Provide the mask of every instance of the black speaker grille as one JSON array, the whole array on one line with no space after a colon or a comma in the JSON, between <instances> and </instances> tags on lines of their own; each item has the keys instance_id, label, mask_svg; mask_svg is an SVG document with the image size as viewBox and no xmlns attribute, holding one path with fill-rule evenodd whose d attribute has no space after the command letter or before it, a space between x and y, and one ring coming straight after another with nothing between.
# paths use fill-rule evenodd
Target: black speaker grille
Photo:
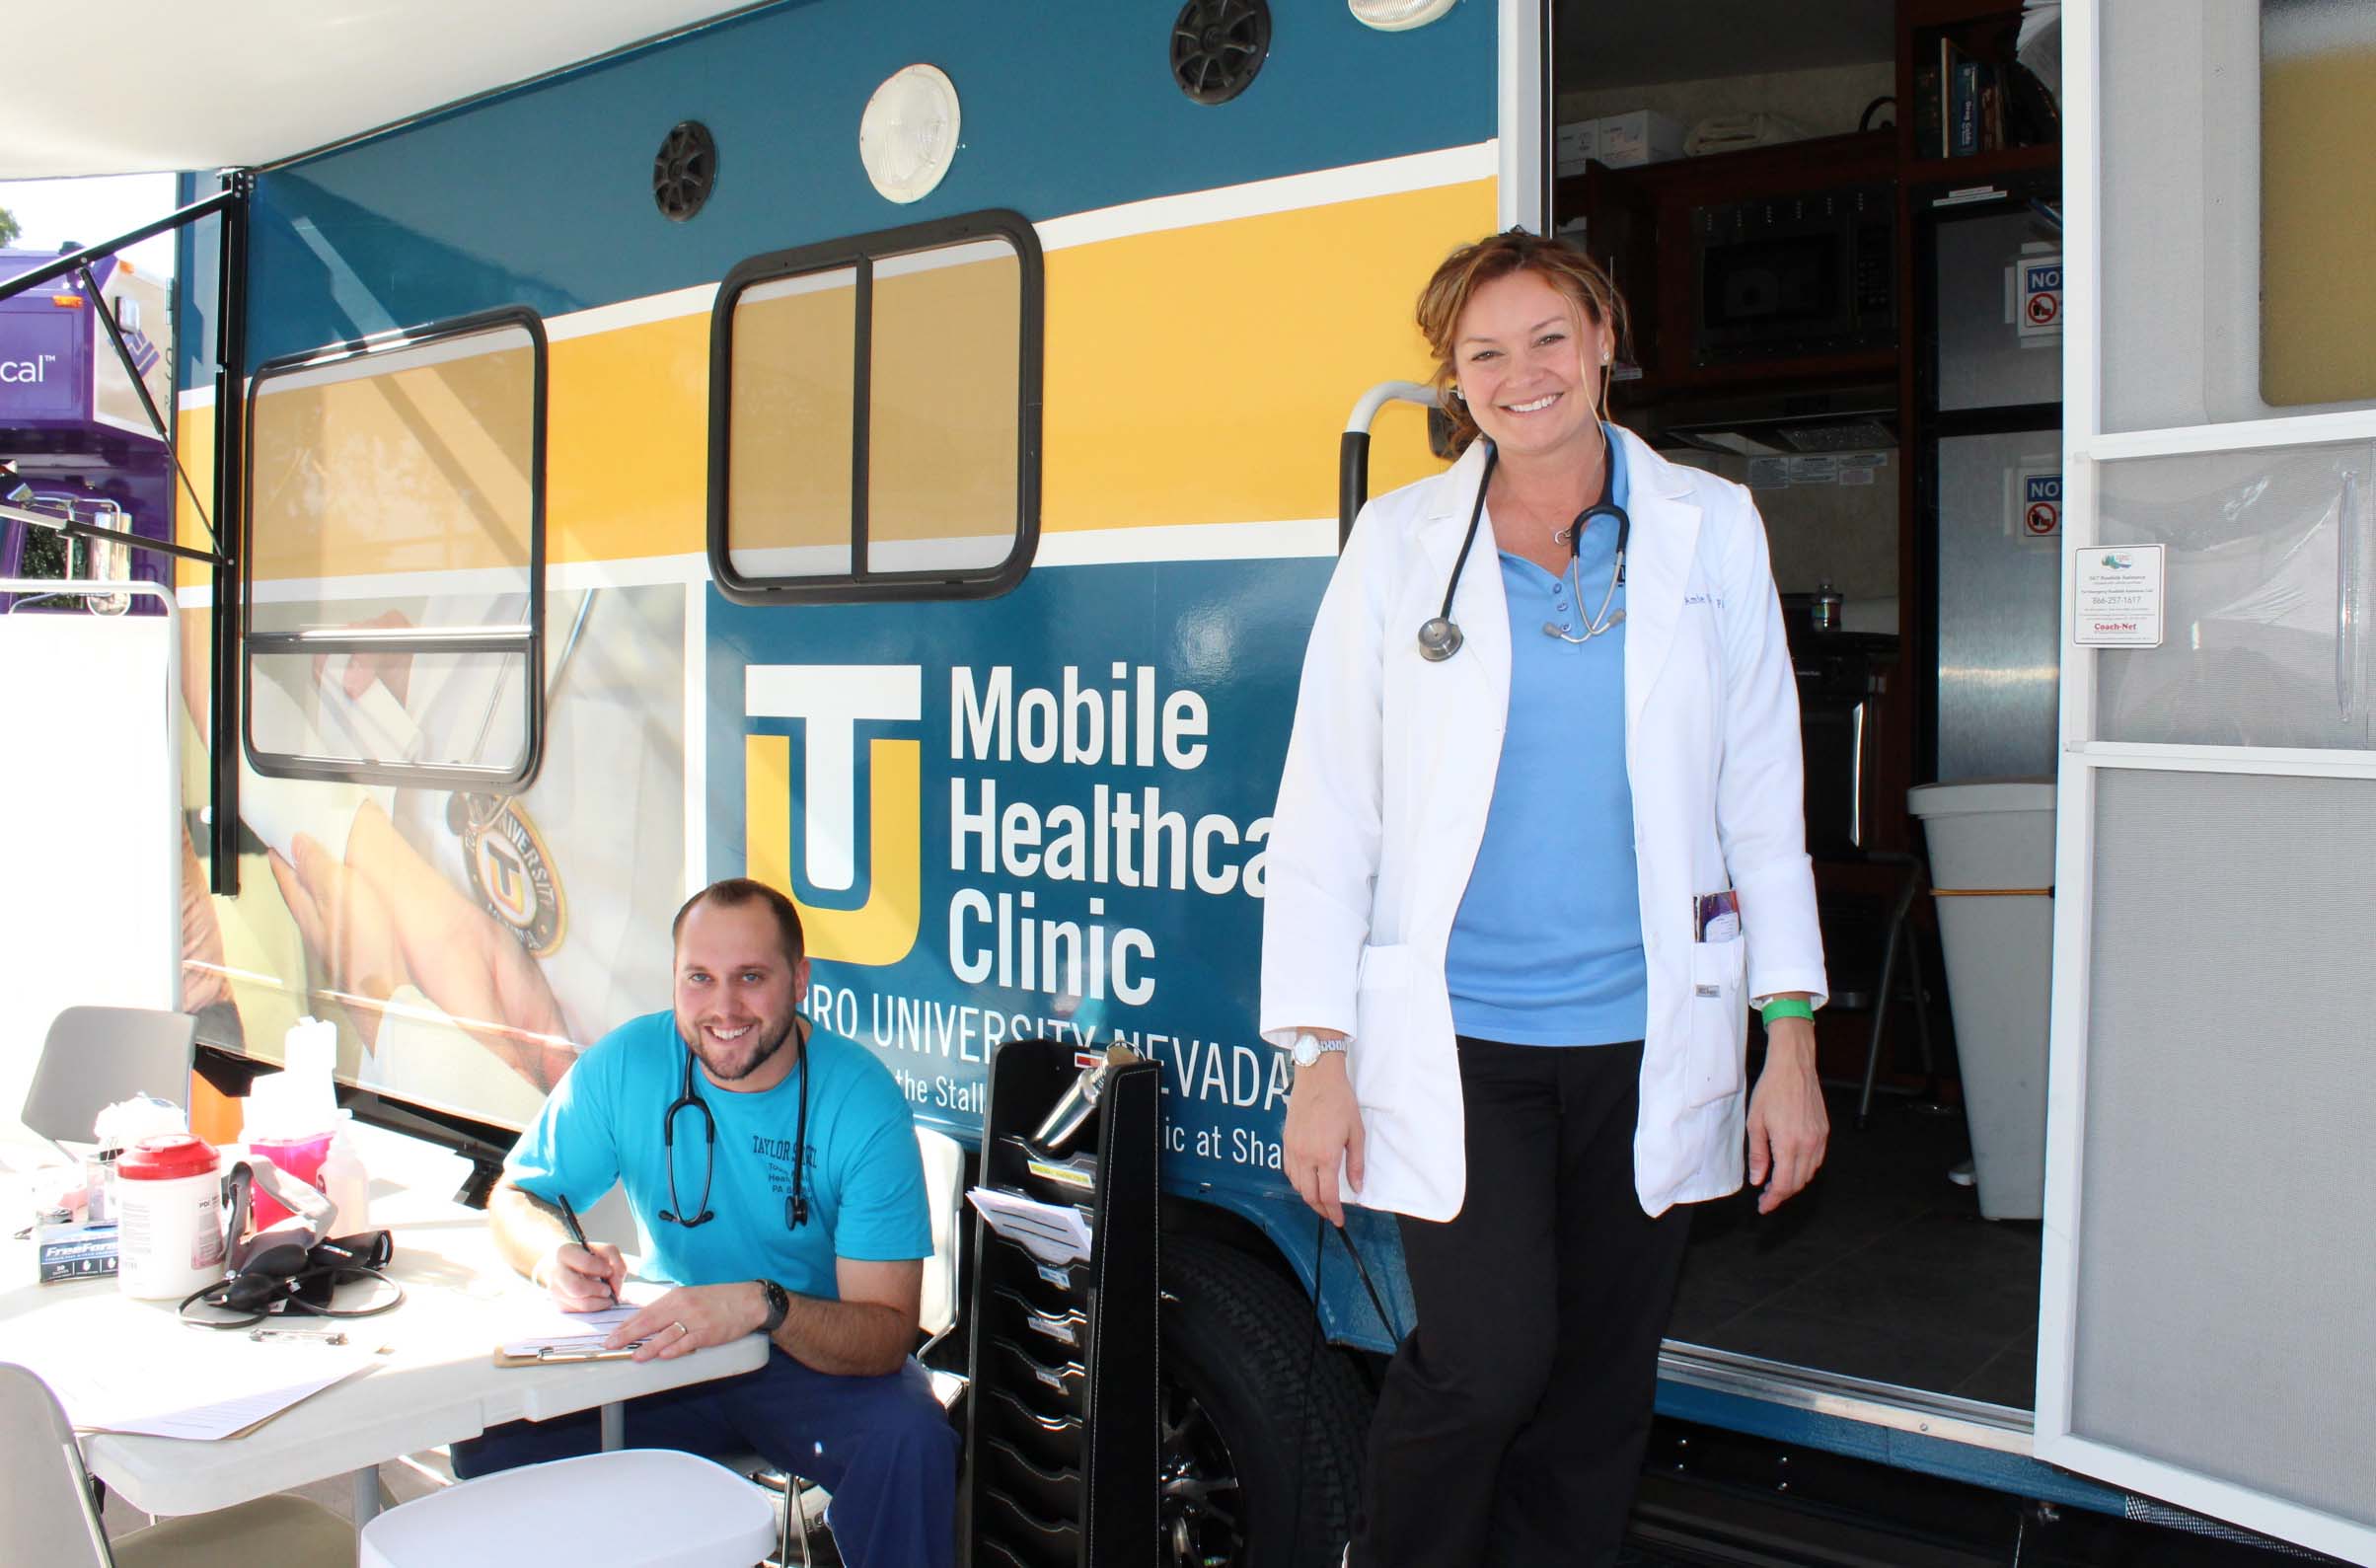
<instances>
[{"instance_id":1,"label":"black speaker grille","mask_svg":"<svg viewBox=\"0 0 2376 1568\"><path fill-rule=\"evenodd\" d=\"M1174 80L1188 97L1203 105L1219 105L1239 96L1252 81L1264 64L1271 39L1271 19L1267 0L1187 0L1174 24L1170 44L1170 62Z\"/></svg>"},{"instance_id":2,"label":"black speaker grille","mask_svg":"<svg viewBox=\"0 0 2376 1568\"><path fill-rule=\"evenodd\" d=\"M680 223L694 217L703 207L714 187L717 163L715 141L705 126L699 121L678 122L666 135L654 160L652 182L654 201L662 216Z\"/></svg>"}]
</instances>

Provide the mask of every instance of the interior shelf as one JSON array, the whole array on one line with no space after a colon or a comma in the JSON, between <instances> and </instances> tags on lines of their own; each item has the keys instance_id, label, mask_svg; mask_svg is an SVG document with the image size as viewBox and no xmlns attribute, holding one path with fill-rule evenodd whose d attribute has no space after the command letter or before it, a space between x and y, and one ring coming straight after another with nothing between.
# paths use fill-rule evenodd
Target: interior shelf
<instances>
[{"instance_id":1,"label":"interior shelf","mask_svg":"<svg viewBox=\"0 0 2376 1568\"><path fill-rule=\"evenodd\" d=\"M2059 169L2062 149L2058 142L2013 147L1956 158L1917 160L1904 165L1902 178L1909 187L1939 187L1954 188L1988 184L2005 178Z\"/></svg>"}]
</instances>

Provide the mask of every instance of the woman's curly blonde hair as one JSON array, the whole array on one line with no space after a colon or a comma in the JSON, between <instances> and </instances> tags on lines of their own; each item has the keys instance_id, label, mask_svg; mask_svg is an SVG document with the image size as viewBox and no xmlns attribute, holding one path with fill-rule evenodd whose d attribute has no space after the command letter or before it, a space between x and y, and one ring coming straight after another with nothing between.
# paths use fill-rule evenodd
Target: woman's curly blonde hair
<instances>
[{"instance_id":1,"label":"woman's curly blonde hair","mask_svg":"<svg viewBox=\"0 0 2376 1568\"><path fill-rule=\"evenodd\" d=\"M1419 296L1415 319L1437 361L1432 384L1452 429L1452 449L1462 451L1481 433L1466 405L1450 394L1456 379L1453 336L1471 299L1483 285L1521 271L1532 272L1558 291L1592 327L1609 326L1615 353L1621 358L1629 353L1629 320L1625 302L1602 266L1582 249L1560 238L1544 238L1516 227L1467 245L1451 254L1438 268ZM1608 376L1603 372L1600 404L1604 417Z\"/></svg>"}]
</instances>

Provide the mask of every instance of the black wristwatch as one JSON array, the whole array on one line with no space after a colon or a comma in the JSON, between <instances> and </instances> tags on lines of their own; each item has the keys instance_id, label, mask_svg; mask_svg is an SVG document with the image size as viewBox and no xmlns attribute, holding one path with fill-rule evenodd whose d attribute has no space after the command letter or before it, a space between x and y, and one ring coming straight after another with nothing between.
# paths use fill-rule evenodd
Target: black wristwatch
<instances>
[{"instance_id":1,"label":"black wristwatch","mask_svg":"<svg viewBox=\"0 0 2376 1568\"><path fill-rule=\"evenodd\" d=\"M789 1308L789 1293L780 1284L772 1280L763 1279L755 1282L761 1287L766 1303L766 1316L761 1327L762 1333L772 1337L784 1320Z\"/></svg>"}]
</instances>

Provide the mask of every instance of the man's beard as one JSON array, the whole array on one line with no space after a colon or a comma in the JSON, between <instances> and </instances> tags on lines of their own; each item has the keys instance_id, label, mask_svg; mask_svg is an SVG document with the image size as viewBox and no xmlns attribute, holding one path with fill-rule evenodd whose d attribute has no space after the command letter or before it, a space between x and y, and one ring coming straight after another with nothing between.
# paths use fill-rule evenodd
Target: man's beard
<instances>
[{"instance_id":1,"label":"man's beard","mask_svg":"<svg viewBox=\"0 0 2376 1568\"><path fill-rule=\"evenodd\" d=\"M788 1014L780 1027L760 1034L757 1045L748 1061L736 1071L726 1072L698 1047L695 1054L701 1058L704 1066L715 1081L724 1084L739 1082L753 1075L776 1055L795 1033L798 1023L797 1014ZM696 1039L706 1038L698 1027L693 1032Z\"/></svg>"}]
</instances>

